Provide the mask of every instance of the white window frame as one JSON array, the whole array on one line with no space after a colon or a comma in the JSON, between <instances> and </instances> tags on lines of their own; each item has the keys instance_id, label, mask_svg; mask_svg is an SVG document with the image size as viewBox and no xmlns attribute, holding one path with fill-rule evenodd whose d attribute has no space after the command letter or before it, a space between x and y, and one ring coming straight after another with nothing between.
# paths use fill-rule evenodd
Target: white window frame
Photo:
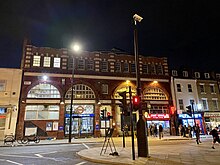
<instances>
[{"instance_id":1,"label":"white window frame","mask_svg":"<svg viewBox=\"0 0 220 165\"><path fill-rule=\"evenodd\" d=\"M188 92L192 93L193 92L192 87L192 85L190 84L187 85L188 89Z\"/></svg>"},{"instance_id":2,"label":"white window frame","mask_svg":"<svg viewBox=\"0 0 220 165\"><path fill-rule=\"evenodd\" d=\"M178 99L179 108L180 110L184 110L184 108L183 99Z\"/></svg>"},{"instance_id":3,"label":"white window frame","mask_svg":"<svg viewBox=\"0 0 220 165\"><path fill-rule=\"evenodd\" d=\"M101 72L108 72L108 61L101 61Z\"/></svg>"},{"instance_id":4,"label":"white window frame","mask_svg":"<svg viewBox=\"0 0 220 165\"><path fill-rule=\"evenodd\" d=\"M172 70L172 76L178 76L178 74L177 70Z\"/></svg>"},{"instance_id":5,"label":"white window frame","mask_svg":"<svg viewBox=\"0 0 220 165\"><path fill-rule=\"evenodd\" d=\"M183 77L188 77L188 71L183 71Z\"/></svg>"},{"instance_id":6,"label":"white window frame","mask_svg":"<svg viewBox=\"0 0 220 165\"><path fill-rule=\"evenodd\" d=\"M210 74L208 73L204 73L205 78L208 79L210 78Z\"/></svg>"},{"instance_id":7,"label":"white window frame","mask_svg":"<svg viewBox=\"0 0 220 165\"><path fill-rule=\"evenodd\" d=\"M199 84L199 88L200 88L200 93L205 93L205 85L204 84ZM203 91L201 89L203 89ZM202 88L201 87L202 87Z\"/></svg>"},{"instance_id":8,"label":"white window frame","mask_svg":"<svg viewBox=\"0 0 220 165\"><path fill-rule=\"evenodd\" d=\"M60 68L61 62L61 58L57 57L54 57L54 61L53 66L55 68Z\"/></svg>"},{"instance_id":9,"label":"white window frame","mask_svg":"<svg viewBox=\"0 0 220 165\"><path fill-rule=\"evenodd\" d=\"M210 84L210 90L211 94L216 94L215 85L214 84ZM212 90L213 90L213 91L212 92Z\"/></svg>"},{"instance_id":10,"label":"white window frame","mask_svg":"<svg viewBox=\"0 0 220 165\"><path fill-rule=\"evenodd\" d=\"M214 110L218 110L218 99L216 98L212 98L212 105Z\"/></svg>"},{"instance_id":11,"label":"white window frame","mask_svg":"<svg viewBox=\"0 0 220 165\"><path fill-rule=\"evenodd\" d=\"M202 104L203 110L208 110L208 105L207 98L202 98ZM204 103L205 103L205 104L204 105Z\"/></svg>"},{"instance_id":12,"label":"white window frame","mask_svg":"<svg viewBox=\"0 0 220 165\"><path fill-rule=\"evenodd\" d=\"M181 84L177 83L179 84L176 84L177 90L177 92L182 92L182 89Z\"/></svg>"},{"instance_id":13,"label":"white window frame","mask_svg":"<svg viewBox=\"0 0 220 165\"><path fill-rule=\"evenodd\" d=\"M125 62L124 65L124 73L129 73L129 63Z\"/></svg>"},{"instance_id":14,"label":"white window frame","mask_svg":"<svg viewBox=\"0 0 220 165\"><path fill-rule=\"evenodd\" d=\"M85 59L78 59L77 62L77 70L85 70Z\"/></svg>"},{"instance_id":15,"label":"white window frame","mask_svg":"<svg viewBox=\"0 0 220 165\"><path fill-rule=\"evenodd\" d=\"M198 72L193 73L195 74L195 78L200 78L200 73Z\"/></svg>"}]
</instances>

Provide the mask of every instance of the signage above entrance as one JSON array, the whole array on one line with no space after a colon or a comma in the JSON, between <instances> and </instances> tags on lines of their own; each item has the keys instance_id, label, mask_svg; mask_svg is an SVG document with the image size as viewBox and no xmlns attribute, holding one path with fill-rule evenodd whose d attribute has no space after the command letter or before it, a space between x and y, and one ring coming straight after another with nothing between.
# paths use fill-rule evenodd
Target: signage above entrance
<instances>
[{"instance_id":1,"label":"signage above entrance","mask_svg":"<svg viewBox=\"0 0 220 165\"><path fill-rule=\"evenodd\" d=\"M146 113L145 116L146 119L147 117L147 120L169 120L170 119L170 115L168 114L150 114Z\"/></svg>"},{"instance_id":2,"label":"signage above entrance","mask_svg":"<svg viewBox=\"0 0 220 165\"><path fill-rule=\"evenodd\" d=\"M220 112L204 112L204 117L220 117Z\"/></svg>"}]
</instances>

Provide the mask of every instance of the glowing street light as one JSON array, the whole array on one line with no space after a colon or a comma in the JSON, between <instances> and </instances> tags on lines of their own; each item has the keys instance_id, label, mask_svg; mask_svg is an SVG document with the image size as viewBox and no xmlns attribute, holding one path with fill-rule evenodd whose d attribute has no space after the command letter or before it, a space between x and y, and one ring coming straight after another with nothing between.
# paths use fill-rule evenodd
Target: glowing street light
<instances>
[{"instance_id":1,"label":"glowing street light","mask_svg":"<svg viewBox=\"0 0 220 165\"><path fill-rule=\"evenodd\" d=\"M71 143L72 135L71 137L72 133L72 121L73 105L73 89L74 73L75 67L74 62L74 58L72 55L72 63L73 61L72 69L72 73L71 88L71 99L70 112L70 116L69 131L69 143ZM72 50L77 53L80 53L78 52L82 49L81 48L78 44L72 44L71 46L71 50Z\"/></svg>"}]
</instances>

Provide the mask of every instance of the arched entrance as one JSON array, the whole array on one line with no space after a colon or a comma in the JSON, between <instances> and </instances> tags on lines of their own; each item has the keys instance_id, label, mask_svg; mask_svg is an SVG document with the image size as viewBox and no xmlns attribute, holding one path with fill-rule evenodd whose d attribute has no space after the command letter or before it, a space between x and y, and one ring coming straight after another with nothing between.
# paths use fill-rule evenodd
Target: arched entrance
<instances>
[{"instance_id":1,"label":"arched entrance","mask_svg":"<svg viewBox=\"0 0 220 165\"><path fill-rule=\"evenodd\" d=\"M72 111L73 109L72 116L72 130L71 134L76 137L86 137L94 134L94 127L95 107L95 94L93 90L88 86L83 84L77 84L73 86L73 102ZM65 101L66 105L65 110L65 135L69 135L70 114L71 104L70 105L71 95L71 89L69 89L66 94L65 97Z\"/></svg>"}]
</instances>

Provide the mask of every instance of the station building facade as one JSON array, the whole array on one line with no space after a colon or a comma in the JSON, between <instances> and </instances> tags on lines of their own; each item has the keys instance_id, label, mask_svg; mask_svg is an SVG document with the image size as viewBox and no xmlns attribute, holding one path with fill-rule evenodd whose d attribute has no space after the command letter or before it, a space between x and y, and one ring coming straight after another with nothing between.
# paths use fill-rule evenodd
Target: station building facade
<instances>
[{"instance_id":1,"label":"station building facade","mask_svg":"<svg viewBox=\"0 0 220 165\"><path fill-rule=\"evenodd\" d=\"M23 54L21 66L23 73L21 89L21 95L17 128L17 136L28 136L34 134L44 137L66 138L69 134L71 102L71 98L73 98L72 119L71 133L73 137L87 137L92 136L96 137L103 136L105 127L115 127L114 136L120 135L125 122L130 128L129 116L123 117L119 99L121 99L119 92L127 91L127 100L129 104L129 96L128 92L129 86L131 87L132 95L136 95L136 87L135 60L134 56L123 52L118 52L117 50L97 52L86 52L74 53L73 51L63 48L59 49L43 47L38 47L26 42L23 47ZM172 103L170 84L170 80L168 70L167 58L160 58L139 56L140 75L142 94L142 105L148 124L162 124L169 134L173 134L171 127L174 127L173 116L170 110ZM104 110L112 117L105 120L100 118L100 110ZM138 120L138 112L133 112L134 120Z\"/></svg>"}]
</instances>

